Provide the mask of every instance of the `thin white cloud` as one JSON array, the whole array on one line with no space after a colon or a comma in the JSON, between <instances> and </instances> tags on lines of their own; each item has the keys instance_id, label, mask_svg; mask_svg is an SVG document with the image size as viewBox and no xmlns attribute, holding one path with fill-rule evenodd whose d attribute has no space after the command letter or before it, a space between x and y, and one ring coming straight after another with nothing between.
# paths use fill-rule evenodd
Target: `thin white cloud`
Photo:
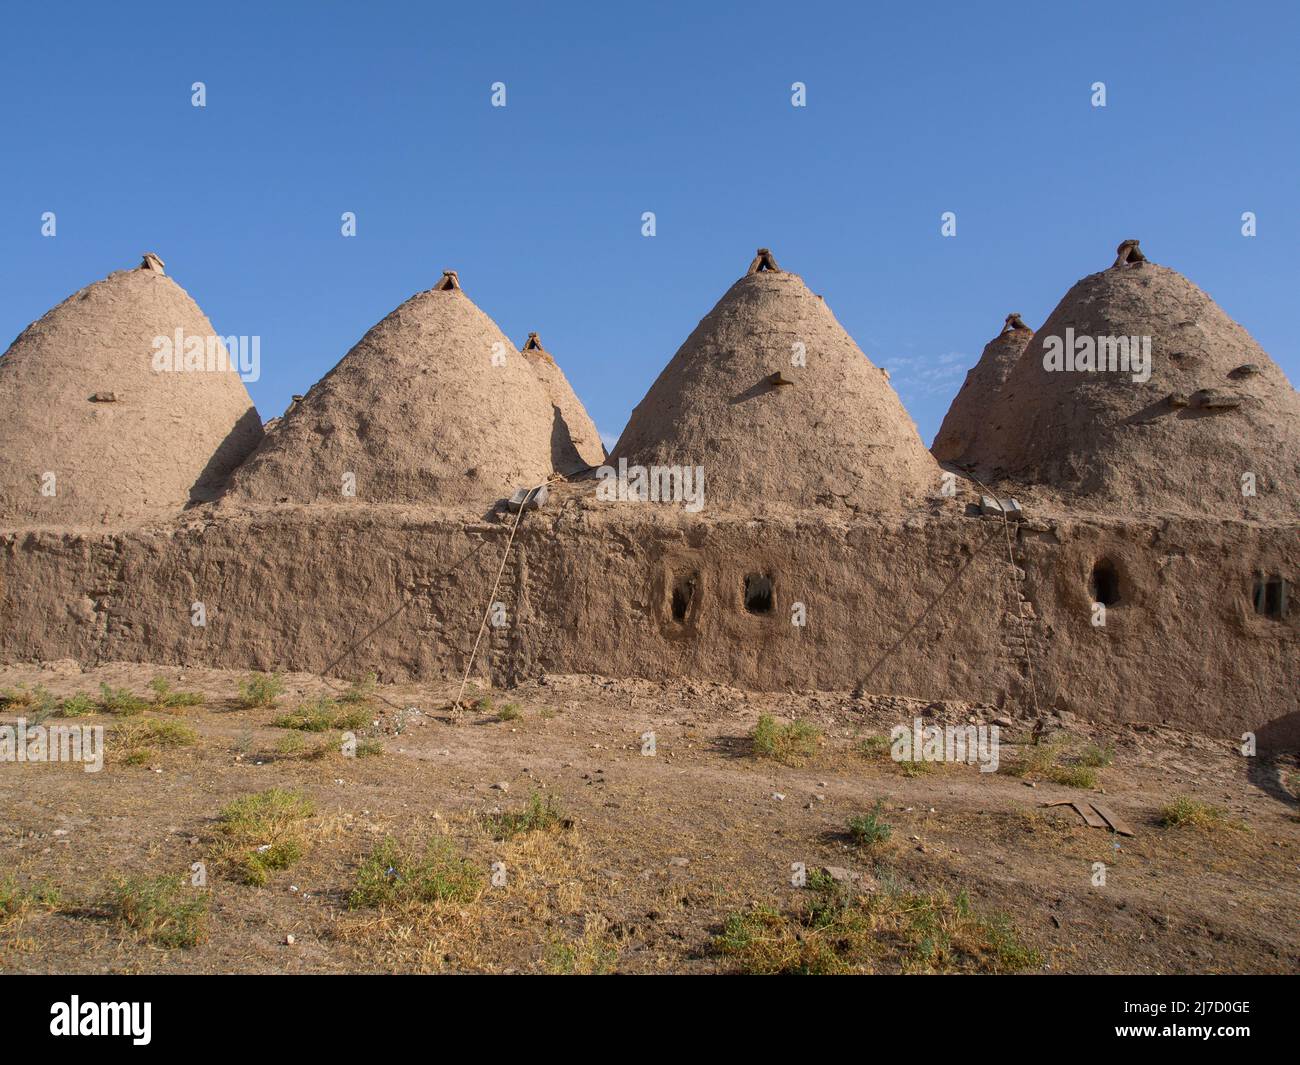
<instances>
[{"instance_id":1,"label":"thin white cloud","mask_svg":"<svg viewBox=\"0 0 1300 1065\"><path fill-rule=\"evenodd\" d=\"M947 352L939 355L926 358L907 356L893 356L885 359L882 364L890 373L891 383L901 395L919 398L950 392L963 377L971 360L964 352Z\"/></svg>"}]
</instances>

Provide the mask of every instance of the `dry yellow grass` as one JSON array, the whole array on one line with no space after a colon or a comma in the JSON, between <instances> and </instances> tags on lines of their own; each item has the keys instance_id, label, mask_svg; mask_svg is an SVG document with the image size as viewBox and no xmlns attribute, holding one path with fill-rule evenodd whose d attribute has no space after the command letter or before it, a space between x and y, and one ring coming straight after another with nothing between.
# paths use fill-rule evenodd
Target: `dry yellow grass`
<instances>
[{"instance_id":1,"label":"dry yellow grass","mask_svg":"<svg viewBox=\"0 0 1300 1065\"><path fill-rule=\"evenodd\" d=\"M591 909L605 897L608 881L590 868L581 832L557 826L520 833L502 841L494 839L488 823L473 813L463 812L444 820L405 826L400 844L418 849L434 833L453 841L458 851L481 870L487 886L473 901L405 902L346 915L336 935L359 954L378 961L382 967L401 971L438 972L450 969L489 972L517 968L583 971L608 961L608 919ZM582 930L575 934L569 929L581 917ZM538 929L550 931L545 939L538 938Z\"/></svg>"}]
</instances>

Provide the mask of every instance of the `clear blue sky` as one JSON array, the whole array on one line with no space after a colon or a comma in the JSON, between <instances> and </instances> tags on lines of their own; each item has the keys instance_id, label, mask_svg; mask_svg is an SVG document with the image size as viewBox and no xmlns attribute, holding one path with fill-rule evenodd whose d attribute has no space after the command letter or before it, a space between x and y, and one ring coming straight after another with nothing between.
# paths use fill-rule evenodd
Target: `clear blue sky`
<instances>
[{"instance_id":1,"label":"clear blue sky","mask_svg":"<svg viewBox=\"0 0 1300 1065\"><path fill-rule=\"evenodd\" d=\"M223 333L262 336L263 378L250 388L264 419L320 378L380 317L455 266L468 293L518 343L537 329L611 443L662 366L762 244L822 294L871 359L886 366L928 443L971 362L1013 309L1037 327L1075 279L1108 265L1120 238L1139 237L1148 256L1188 274L1243 324L1296 382L1300 229L1300 16L1294 3L819 4L784 2L549 5L538 3L28 5L6 9L0 64L0 346L69 293L155 249ZM358 237L340 237L341 212L357 212ZM1258 213L1259 236L1240 236L1242 211ZM941 212L957 212L958 236L940 237ZM1106 82L1108 107L1089 106L1092 82ZM657 212L658 236L641 237L641 212ZM507 107L490 107L492 82L507 83ZM57 237L40 236L43 211L57 212ZM192 82L207 83L207 108L191 107ZM808 107L791 107L792 82L806 82Z\"/></svg>"}]
</instances>

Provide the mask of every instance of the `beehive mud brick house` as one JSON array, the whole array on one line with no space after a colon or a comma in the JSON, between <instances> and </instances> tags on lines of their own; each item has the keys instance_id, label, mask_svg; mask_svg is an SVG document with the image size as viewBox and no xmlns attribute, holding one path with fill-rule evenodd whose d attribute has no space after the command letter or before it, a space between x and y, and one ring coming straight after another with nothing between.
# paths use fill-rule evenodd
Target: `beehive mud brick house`
<instances>
[{"instance_id":1,"label":"beehive mud brick house","mask_svg":"<svg viewBox=\"0 0 1300 1065\"><path fill-rule=\"evenodd\" d=\"M1019 711L1180 724L1228 737L1255 730L1263 747L1296 745L1300 615L1293 590L1300 564L1300 398L1271 358L1197 286L1125 240L1113 265L1078 281L1037 331L1012 314L971 371L930 453L889 382L835 319L830 306L763 248L666 365L607 458L589 416L536 334L518 348L466 294L453 270L380 321L265 434L237 372L156 370L154 339L214 330L156 257L81 290L26 329L0 361L0 659L118 660L409 677L457 677L466 667L490 596L503 603L509 624L491 628L473 668L499 685L544 672L703 679L760 690L859 688L929 698L979 699ZM700 470L698 503L601 492L609 476ZM512 510L506 498L545 484L545 504ZM190 624L193 602L205 603L207 625Z\"/></svg>"}]
</instances>

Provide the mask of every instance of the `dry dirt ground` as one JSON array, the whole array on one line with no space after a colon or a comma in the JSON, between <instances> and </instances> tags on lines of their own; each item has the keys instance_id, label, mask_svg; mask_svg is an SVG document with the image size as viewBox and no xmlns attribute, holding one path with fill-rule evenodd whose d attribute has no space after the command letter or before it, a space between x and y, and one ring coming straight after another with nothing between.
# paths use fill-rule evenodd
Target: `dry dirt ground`
<instances>
[{"instance_id":1,"label":"dry dirt ground","mask_svg":"<svg viewBox=\"0 0 1300 1065\"><path fill-rule=\"evenodd\" d=\"M275 707L240 709L237 694L245 674L115 663L83 672L74 662L0 669L0 689L99 696L101 682L148 697L159 675L177 690L204 692L204 704L46 723L102 724L108 730L108 755L101 773L86 773L77 765L0 763L0 972L730 972L797 968L1101 973L1295 972L1300 969L1300 820L1295 759L1244 759L1234 737L1204 737L1162 728L1104 730L1073 721L1052 723L1034 750L1012 744L1030 739L1027 722L1003 728L1003 769L1046 745L1066 764L1091 744L1100 766L1092 788L950 764L923 772L895 763L868 739L923 714L928 722L991 720L992 708L846 693L755 694L708 686L562 676L510 690L473 692L482 701L455 720L449 712L456 684L380 685L362 703L362 757L345 757L339 731L302 732L271 723L319 694L341 695L347 682L291 673ZM283 867L251 884L218 815L232 801L276 787L303 793L313 812L286 830L297 840ZM355 895L364 861L391 838L377 874L385 891L406 876L391 854L419 854L435 839L459 884L446 898L403 899L398 891L367 905ZM115 884L125 877L183 876L182 901L198 902L196 944L174 945L137 909L113 903ZM837 926L829 934L808 918L808 899L824 888L818 870L839 867L864 874L848 895L873 902L865 940ZM800 766L757 755L751 737L761 713L815 724L818 744ZM1089 827L1068 807L1046 807L1048 801L1089 797L1108 804L1134 827L1132 838ZM558 816L499 840L492 813L522 811L534 794ZM1209 824L1162 824L1161 810L1183 795L1217 809ZM876 808L889 840L862 846L847 822ZM168 747L140 738L148 722L181 722ZM792 864L803 863L821 888L791 885ZM191 886L191 867L203 862L207 886ZM1105 863L1105 886L1094 886L1095 862ZM643 754L643 734L654 732L655 754ZM16 703L0 713L0 724L14 724Z\"/></svg>"}]
</instances>

